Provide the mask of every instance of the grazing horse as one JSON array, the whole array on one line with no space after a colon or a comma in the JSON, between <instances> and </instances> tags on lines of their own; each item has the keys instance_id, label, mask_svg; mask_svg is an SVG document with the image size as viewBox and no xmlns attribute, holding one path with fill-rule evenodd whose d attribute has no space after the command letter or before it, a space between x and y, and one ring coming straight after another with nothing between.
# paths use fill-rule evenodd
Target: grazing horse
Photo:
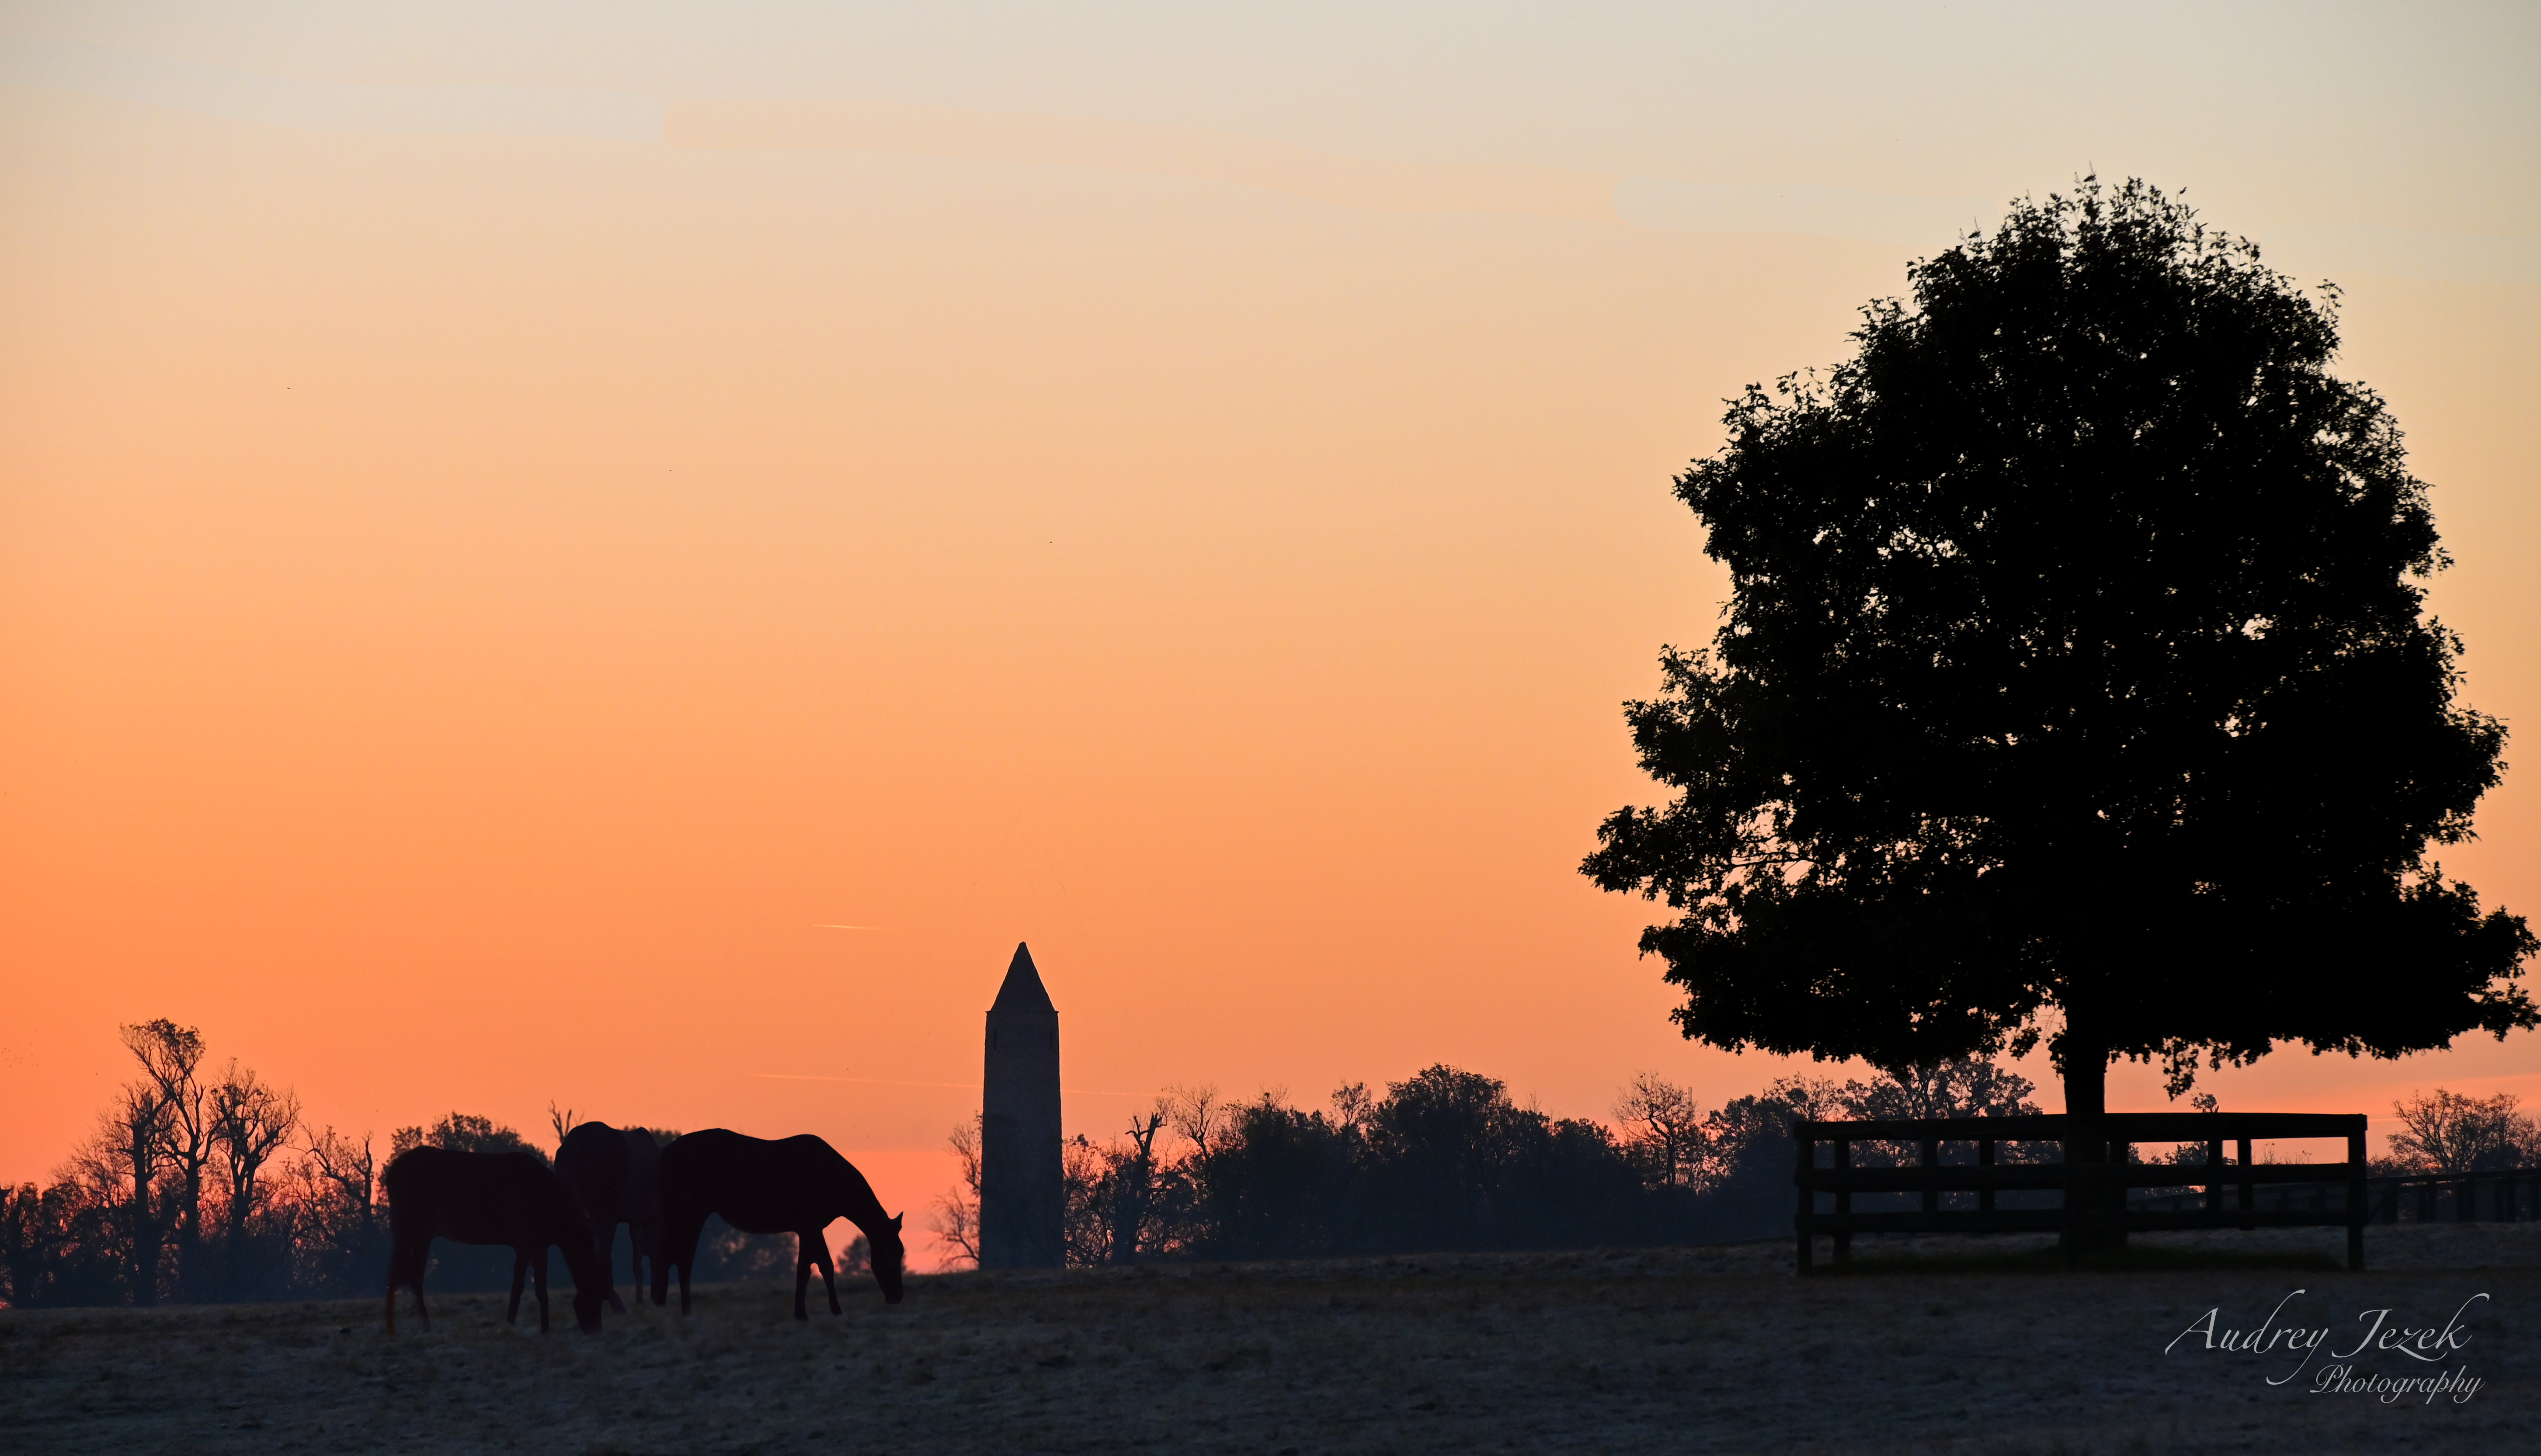
<instances>
[{"instance_id":1,"label":"grazing horse","mask_svg":"<svg viewBox=\"0 0 2541 1456\"><path fill-rule=\"evenodd\" d=\"M614 1129L603 1123L586 1122L575 1125L564 1137L555 1159L555 1172L573 1192L589 1224L593 1245L610 1282L606 1298L616 1312L625 1311L615 1291L612 1259L617 1227L621 1221L629 1226L632 1264L630 1283L641 1292L648 1257L659 1263L655 1250L661 1223L659 1181L661 1149L647 1129Z\"/></svg>"},{"instance_id":2,"label":"grazing horse","mask_svg":"<svg viewBox=\"0 0 2541 1456\"><path fill-rule=\"evenodd\" d=\"M818 1264L834 1314L842 1313L824 1230L833 1219L844 1215L864 1233L870 1244L872 1271L889 1304L903 1299L903 1216L887 1215L865 1177L823 1140L807 1135L774 1141L760 1140L717 1128L684 1135L662 1150L661 1175L664 1232L652 1279L652 1301L658 1306L666 1302L671 1265L678 1269L683 1314L690 1310L690 1280L697 1243L708 1215L719 1215L734 1228L753 1233L795 1233L798 1243L795 1318L805 1320L809 1271Z\"/></svg>"},{"instance_id":3,"label":"grazing horse","mask_svg":"<svg viewBox=\"0 0 2541 1456\"><path fill-rule=\"evenodd\" d=\"M388 1331L394 1333L398 1288L411 1286L425 1331L430 1328L421 1285L431 1243L436 1236L463 1243L510 1246L516 1255L506 1321L517 1321L524 1276L534 1271L542 1334L549 1329L545 1251L550 1244L559 1248L575 1281L574 1310L583 1333L598 1334L609 1278L607 1263L593 1256L588 1225L571 1192L537 1155L524 1151L476 1153L424 1145L399 1153L381 1177L390 1205L393 1237L386 1307Z\"/></svg>"}]
</instances>

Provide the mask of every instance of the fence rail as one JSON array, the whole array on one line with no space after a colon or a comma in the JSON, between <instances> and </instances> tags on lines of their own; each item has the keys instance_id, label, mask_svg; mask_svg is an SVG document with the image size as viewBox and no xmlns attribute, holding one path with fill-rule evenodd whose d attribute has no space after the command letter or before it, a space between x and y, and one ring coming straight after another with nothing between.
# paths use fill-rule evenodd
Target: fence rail
<instances>
[{"instance_id":1,"label":"fence rail","mask_svg":"<svg viewBox=\"0 0 2541 1456\"><path fill-rule=\"evenodd\" d=\"M2363 1268L2363 1229L2370 1216L2363 1115L2162 1112L2102 1115L2082 1122L2061 1115L1960 1119L1801 1122L1794 1126L1798 1268L1812 1270L1816 1237L1832 1236L1836 1262L1849 1261L1852 1233L2055 1231L2071 1259L2096 1235L2170 1229L2344 1226L2350 1268ZM2256 1141L2342 1139L2347 1157L2334 1162L2257 1164L2251 1154ZM2135 1163L2129 1148L2148 1143L2202 1144L2203 1162ZM1902 1165L1855 1166L1852 1151L1864 1143L1911 1149L1915 1160ZM2263 1209L2260 1189L2325 1186L2341 1196L2275 1200L2279 1207ZM1919 1207L1855 1210L1856 1194L1880 1199L1917 1198ZM2129 1189L2196 1186L2199 1192L2147 1200L2129 1199ZM2003 1207L1998 1195L2035 1196L2057 1194L2055 1206ZM1973 1146L1973 1161L1946 1162L1945 1149ZM1943 1205L1952 1194L1974 1196L1975 1208ZM1831 1166L1816 1165L1820 1144L1831 1145ZM2037 1156L2052 1146L2053 1161Z\"/></svg>"},{"instance_id":2,"label":"fence rail","mask_svg":"<svg viewBox=\"0 0 2541 1456\"><path fill-rule=\"evenodd\" d=\"M2367 1222L2374 1224L2541 1220L2541 1167L2464 1172L2373 1176L2367 1179ZM2281 1185L2259 1196L2259 1208L2290 1208L2304 1200L2319 1208L2339 1194L2335 1186L2320 1183L2315 1176L2267 1180ZM2174 1193L2131 1200L2130 1207L2155 1211L2179 1207L2204 1196L2200 1193ZM2261 1171L2290 1166L2309 1174L2316 1170L2302 1165L2262 1164Z\"/></svg>"}]
</instances>

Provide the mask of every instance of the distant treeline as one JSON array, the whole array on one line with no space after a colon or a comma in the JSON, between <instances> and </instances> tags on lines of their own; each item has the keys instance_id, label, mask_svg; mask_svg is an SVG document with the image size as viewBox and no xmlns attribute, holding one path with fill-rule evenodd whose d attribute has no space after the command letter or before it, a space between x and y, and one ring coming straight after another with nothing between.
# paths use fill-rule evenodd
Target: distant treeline
<instances>
[{"instance_id":1,"label":"distant treeline","mask_svg":"<svg viewBox=\"0 0 2541 1456\"><path fill-rule=\"evenodd\" d=\"M1388 1086L1381 1097L1356 1082L1338 1089L1323 1109L1299 1109L1277 1093L1230 1104L1208 1088L1172 1090L1105 1144L1078 1136L1064 1149L1067 1261L1084 1267L1151 1259L1248 1259L1679 1244L1788 1236L1793 1209L1791 1123L1796 1120L1974 1117L2039 1113L2031 1081L1984 1059L1963 1059L1845 1082L1793 1076L1706 1112L1687 1090L1648 1074L1634 1078L1614 1108L1614 1124L1557 1118L1514 1102L1501 1081L1441 1064ZM2455 1171L2541 1164L2541 1131L2508 1092L2479 1100L2441 1090L2393 1105L2400 1127L2376 1172ZM931 1224L975 1264L979 1174L977 1127L952 1133L965 1182L936 1201ZM1917 1148L1866 1142L1852 1151L1862 1166L1914 1162ZM2201 1162L2202 1144L2130 1151L2141 1162ZM1996 1149L2001 1161L2045 1160L2060 1155L2054 1145L2006 1142ZM2191 1105L2215 1111L2215 1098L2199 1094Z\"/></svg>"},{"instance_id":2,"label":"distant treeline","mask_svg":"<svg viewBox=\"0 0 2541 1456\"><path fill-rule=\"evenodd\" d=\"M1345 1084L1321 1108L1301 1110L1276 1093L1232 1103L1208 1088L1172 1090L1106 1144L1079 1137L1065 1145L1066 1246L1071 1264L1699 1243L1787 1234L1792 1208L1790 1123L1796 1118L1917 1118L2035 1113L2031 1082L1990 1062L1972 1059L1883 1074L1867 1082L1789 1077L1706 1111L1684 1089L1647 1074L1632 1079L1606 1123L1555 1117L1512 1101L1503 1082L1442 1064L1373 1092ZM296 1096L233 1062L212 1075L198 1032L160 1020L121 1029L142 1075L123 1085L49 1184L0 1188L0 1304L38 1306L374 1296L383 1288L389 1234L378 1175L390 1157L415 1144L548 1154L513 1130L464 1113L393 1132L385 1158L371 1140L305 1125ZM2475 1099L2440 1089L2394 1105L2400 1126L2377 1172L2453 1171L2541 1164L2541 1130L2508 1093ZM698 1280L779 1276L794 1268L790 1236L746 1236L715 1222L698 1250ZM965 1183L936 1202L933 1225L960 1254L976 1259L978 1144L975 1126L953 1133ZM437 1244L436 1289L506 1288L509 1250ZM1911 1150L1864 1144L1854 1156L1869 1163L1911 1160ZM2053 1156L2051 1147L2004 1146L2006 1159ZM2193 1162L2203 1150L2186 1146L2161 1156ZM573 1114L550 1109L559 1141Z\"/></svg>"},{"instance_id":3,"label":"distant treeline","mask_svg":"<svg viewBox=\"0 0 2541 1456\"><path fill-rule=\"evenodd\" d=\"M1696 1243L1786 1233L1792 1210L1790 1126L1794 1118L1970 1116L2035 1111L2028 1080L1980 1059L1846 1083L1793 1076L1706 1112L1688 1091L1651 1075L1634 1077L1615 1107L1615 1125L1555 1117L1513 1101L1500 1080L1440 1064L1373 1094L1358 1082L1341 1087L1323 1109L1300 1109L1274 1093L1232 1104L1208 1088L1172 1090L1108 1144L1078 1137L1065 1147L1066 1248L1072 1265L1179 1258L1241 1259ZM936 1201L932 1226L976 1262L978 1142L975 1129L958 1129L950 1139L964 1165L964 1185Z\"/></svg>"},{"instance_id":4,"label":"distant treeline","mask_svg":"<svg viewBox=\"0 0 2541 1456\"><path fill-rule=\"evenodd\" d=\"M142 1075L119 1088L91 1135L44 1185L0 1186L0 1301L15 1306L227 1302L370 1296L382 1292L389 1250L388 1213L378 1175L397 1153L423 1143L480 1152L521 1148L545 1159L549 1152L484 1117L453 1113L431 1126L395 1129L384 1158L367 1133L356 1138L304 1124L297 1096L232 1061L215 1075L204 1067L206 1047L198 1032L163 1019L120 1029ZM792 1269L792 1240L742 1235L716 1222L700 1245L696 1277L712 1281ZM508 1288L510 1250L438 1243L431 1280L436 1290ZM572 1114L552 1113L559 1140ZM621 1277L628 1267L622 1244L615 1267Z\"/></svg>"}]
</instances>

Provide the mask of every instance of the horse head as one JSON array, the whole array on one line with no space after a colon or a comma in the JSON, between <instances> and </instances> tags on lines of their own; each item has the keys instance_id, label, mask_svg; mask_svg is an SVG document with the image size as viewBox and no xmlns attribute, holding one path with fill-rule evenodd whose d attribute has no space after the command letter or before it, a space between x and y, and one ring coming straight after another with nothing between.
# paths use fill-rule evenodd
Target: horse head
<instances>
[{"instance_id":1,"label":"horse head","mask_svg":"<svg viewBox=\"0 0 2541 1456\"><path fill-rule=\"evenodd\" d=\"M868 1231L872 1271L888 1304L898 1304L904 1295L903 1280L905 1252L902 1230L905 1214L892 1216L886 1223Z\"/></svg>"},{"instance_id":2,"label":"horse head","mask_svg":"<svg viewBox=\"0 0 2541 1456\"><path fill-rule=\"evenodd\" d=\"M585 1335L596 1335L602 1332L602 1312L605 1302L604 1288L579 1283L572 1302L579 1328Z\"/></svg>"}]
</instances>

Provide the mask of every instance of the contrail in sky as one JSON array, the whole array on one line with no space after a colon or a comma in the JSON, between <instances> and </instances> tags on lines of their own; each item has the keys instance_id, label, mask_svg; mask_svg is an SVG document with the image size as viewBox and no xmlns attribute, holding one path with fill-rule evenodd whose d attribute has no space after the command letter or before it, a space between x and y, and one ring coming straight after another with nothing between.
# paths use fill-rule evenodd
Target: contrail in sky
<instances>
[{"instance_id":1,"label":"contrail in sky","mask_svg":"<svg viewBox=\"0 0 2541 1456\"><path fill-rule=\"evenodd\" d=\"M764 1079L808 1080L877 1085L898 1085L979 1090L981 1084L867 1078L815 1075L779 1074L750 1074L752 1077ZM1117 1091L1098 1089L1062 1088L1063 1093L1070 1095L1095 1095L1125 1097L1145 1097L1150 1093Z\"/></svg>"}]
</instances>

